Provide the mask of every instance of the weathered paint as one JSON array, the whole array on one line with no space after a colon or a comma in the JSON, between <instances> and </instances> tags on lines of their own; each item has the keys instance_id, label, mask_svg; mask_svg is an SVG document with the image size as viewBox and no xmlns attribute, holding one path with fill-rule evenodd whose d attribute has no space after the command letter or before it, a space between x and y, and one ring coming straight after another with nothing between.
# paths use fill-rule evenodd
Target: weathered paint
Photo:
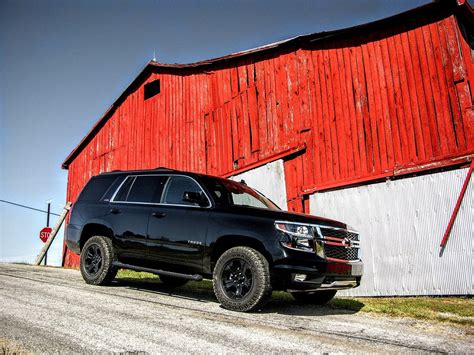
<instances>
[{"instance_id":1,"label":"weathered paint","mask_svg":"<svg viewBox=\"0 0 474 355\"><path fill-rule=\"evenodd\" d=\"M474 117L472 100L473 60L466 36L472 16L466 9L468 5L457 6L454 1L428 4L405 14L349 29L305 36L251 51L188 65L167 65L151 61L66 160L62 166L69 169L67 199L73 202L89 177L106 171L154 168L160 166L228 176L283 158L288 209L296 211L308 210L307 196L313 192L420 170L428 166L457 164L460 158L471 159L474 149ZM144 84L160 79L161 94L144 101ZM66 265L76 265L79 258L66 254Z\"/></svg>"},{"instance_id":2,"label":"weathered paint","mask_svg":"<svg viewBox=\"0 0 474 355\"><path fill-rule=\"evenodd\" d=\"M316 193L310 197L310 213L344 221L360 231L361 237L361 254L365 263L364 277L360 287L340 294L364 296L419 295L472 295L474 291L474 183L471 179L452 230L450 238L442 255L440 255L440 242L469 169L458 169L449 171L326 192Z\"/></svg>"},{"instance_id":3,"label":"weathered paint","mask_svg":"<svg viewBox=\"0 0 474 355\"><path fill-rule=\"evenodd\" d=\"M229 178L236 181L244 180L246 184L259 191L275 203L284 210L286 210L287 197L286 196L286 188L283 159L278 160L255 169L250 170L244 173L233 176Z\"/></svg>"}]
</instances>

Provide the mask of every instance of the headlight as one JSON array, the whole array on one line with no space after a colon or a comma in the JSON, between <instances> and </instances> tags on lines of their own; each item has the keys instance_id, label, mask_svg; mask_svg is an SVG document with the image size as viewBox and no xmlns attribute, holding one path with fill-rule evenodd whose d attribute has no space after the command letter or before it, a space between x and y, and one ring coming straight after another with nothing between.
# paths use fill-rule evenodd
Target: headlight
<instances>
[{"instance_id":1,"label":"headlight","mask_svg":"<svg viewBox=\"0 0 474 355\"><path fill-rule=\"evenodd\" d=\"M316 253L319 257L324 257L324 251L321 243L315 240L314 240L313 236L316 228L310 225L302 224L292 222L276 221L275 224L275 228L280 231L284 233L281 243L287 247L291 248Z\"/></svg>"}]
</instances>

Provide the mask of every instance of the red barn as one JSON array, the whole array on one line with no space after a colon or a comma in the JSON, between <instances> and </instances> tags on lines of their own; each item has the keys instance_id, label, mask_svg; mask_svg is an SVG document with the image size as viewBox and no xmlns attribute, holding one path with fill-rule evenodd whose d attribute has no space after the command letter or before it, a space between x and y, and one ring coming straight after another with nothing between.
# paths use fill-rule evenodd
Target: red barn
<instances>
[{"instance_id":1,"label":"red barn","mask_svg":"<svg viewBox=\"0 0 474 355\"><path fill-rule=\"evenodd\" d=\"M399 15L351 28L308 35L215 59L189 64L164 64L153 61L148 64L64 161L63 168L69 170L67 199L73 203L81 189L91 176L113 170L150 169L161 166L229 177L251 171L275 162L282 163L285 201L289 210L310 212L311 197L329 191L374 183L389 178L412 177L421 171L435 173L446 167L460 167L471 160L474 154L473 67L473 11L466 1L457 0L431 3ZM65 266L77 266L79 258L65 249ZM449 194L456 200L458 191ZM354 205L353 210L366 207ZM453 211L448 203L446 210Z\"/></svg>"}]
</instances>

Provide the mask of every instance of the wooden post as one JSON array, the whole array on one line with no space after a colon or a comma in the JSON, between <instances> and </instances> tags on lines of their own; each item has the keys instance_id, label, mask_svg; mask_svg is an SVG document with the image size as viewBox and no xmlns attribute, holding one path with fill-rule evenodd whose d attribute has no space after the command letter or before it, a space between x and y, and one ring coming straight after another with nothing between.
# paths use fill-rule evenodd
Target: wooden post
<instances>
[{"instance_id":1,"label":"wooden post","mask_svg":"<svg viewBox=\"0 0 474 355\"><path fill-rule=\"evenodd\" d=\"M56 224L52 230L50 235L47 241L43 247L40 253L37 257L35 263L35 265L40 265L44 257L53 241L62 225L67 215L70 210L72 203L68 202L64 208L56 223Z\"/></svg>"}]
</instances>

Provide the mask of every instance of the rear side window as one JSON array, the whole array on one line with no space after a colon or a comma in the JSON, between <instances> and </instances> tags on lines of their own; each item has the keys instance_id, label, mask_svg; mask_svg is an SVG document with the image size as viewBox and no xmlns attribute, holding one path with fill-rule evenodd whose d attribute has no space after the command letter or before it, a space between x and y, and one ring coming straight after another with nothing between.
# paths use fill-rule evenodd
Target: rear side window
<instances>
[{"instance_id":1,"label":"rear side window","mask_svg":"<svg viewBox=\"0 0 474 355\"><path fill-rule=\"evenodd\" d=\"M101 199L113 183L117 178L117 176L106 176L102 177L100 176L98 177L93 177L85 187L81 193L79 199L85 201L97 201Z\"/></svg>"},{"instance_id":2,"label":"rear side window","mask_svg":"<svg viewBox=\"0 0 474 355\"><path fill-rule=\"evenodd\" d=\"M159 202L165 181L166 181L166 177L160 176L138 176L136 177L128 177L127 179L121 187L114 199L117 202L127 202L148 203Z\"/></svg>"},{"instance_id":3,"label":"rear side window","mask_svg":"<svg viewBox=\"0 0 474 355\"><path fill-rule=\"evenodd\" d=\"M161 195L163 188L165 177L159 176L138 176L135 180L128 195L127 201L132 202L139 202L150 203L156 201Z\"/></svg>"}]
</instances>

